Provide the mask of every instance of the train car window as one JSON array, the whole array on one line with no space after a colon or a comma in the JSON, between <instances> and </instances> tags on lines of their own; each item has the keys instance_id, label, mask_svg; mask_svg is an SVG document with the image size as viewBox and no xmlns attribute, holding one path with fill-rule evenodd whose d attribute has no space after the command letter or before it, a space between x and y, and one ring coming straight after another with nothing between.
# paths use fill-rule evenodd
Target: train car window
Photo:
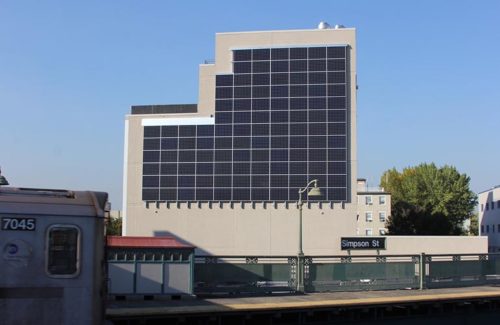
<instances>
[{"instance_id":1,"label":"train car window","mask_svg":"<svg viewBox=\"0 0 500 325\"><path fill-rule=\"evenodd\" d=\"M54 225L49 228L47 235L47 259L46 257L47 274L52 277L56 277L69 278L78 276L80 269L80 260L79 256L80 252L80 231L78 227L70 225Z\"/></svg>"}]
</instances>

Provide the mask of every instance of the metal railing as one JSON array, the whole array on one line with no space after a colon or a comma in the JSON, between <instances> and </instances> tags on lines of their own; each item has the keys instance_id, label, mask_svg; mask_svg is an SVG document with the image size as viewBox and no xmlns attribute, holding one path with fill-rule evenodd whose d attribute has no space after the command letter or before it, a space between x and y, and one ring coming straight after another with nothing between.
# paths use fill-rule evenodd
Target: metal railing
<instances>
[{"instance_id":1,"label":"metal railing","mask_svg":"<svg viewBox=\"0 0 500 325\"><path fill-rule=\"evenodd\" d=\"M297 257L287 256L204 256L196 256L194 267L194 294L213 294L230 293L234 294L257 293L286 292L291 292L295 290Z\"/></svg>"},{"instance_id":2,"label":"metal railing","mask_svg":"<svg viewBox=\"0 0 500 325\"><path fill-rule=\"evenodd\" d=\"M500 254L421 255L374 255L352 256L305 256L303 265L305 292L348 291L371 290L412 289L459 287L500 283ZM196 256L194 266L194 294L211 294L232 293L237 294L260 293L295 292L297 277L297 256Z\"/></svg>"},{"instance_id":3,"label":"metal railing","mask_svg":"<svg viewBox=\"0 0 500 325\"><path fill-rule=\"evenodd\" d=\"M449 254L429 255L425 255L425 288L431 288L459 287L492 284L500 284L500 254L495 253L489 254L466 254L456 255Z\"/></svg>"},{"instance_id":4,"label":"metal railing","mask_svg":"<svg viewBox=\"0 0 500 325\"><path fill-rule=\"evenodd\" d=\"M420 255L384 255L370 256L342 256L310 257L306 258L305 267L305 281L306 291L311 292L338 291L377 290L419 288L419 271Z\"/></svg>"}]
</instances>

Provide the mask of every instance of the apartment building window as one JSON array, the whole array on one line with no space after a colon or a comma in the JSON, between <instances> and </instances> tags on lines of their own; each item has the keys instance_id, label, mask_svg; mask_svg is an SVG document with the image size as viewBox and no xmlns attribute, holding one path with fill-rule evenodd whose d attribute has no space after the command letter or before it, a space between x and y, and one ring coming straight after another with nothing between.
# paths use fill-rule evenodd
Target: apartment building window
<instances>
[{"instance_id":1,"label":"apartment building window","mask_svg":"<svg viewBox=\"0 0 500 325\"><path fill-rule=\"evenodd\" d=\"M489 225L486 225L486 233L489 233Z\"/></svg>"},{"instance_id":2,"label":"apartment building window","mask_svg":"<svg viewBox=\"0 0 500 325\"><path fill-rule=\"evenodd\" d=\"M500 232L500 224L498 224L497 227L497 232Z\"/></svg>"},{"instance_id":3,"label":"apartment building window","mask_svg":"<svg viewBox=\"0 0 500 325\"><path fill-rule=\"evenodd\" d=\"M386 196L384 195L380 196L379 197L379 204L381 205L385 205L386 203Z\"/></svg>"},{"instance_id":4,"label":"apartment building window","mask_svg":"<svg viewBox=\"0 0 500 325\"><path fill-rule=\"evenodd\" d=\"M491 203L491 209L494 210L495 205L493 201Z\"/></svg>"},{"instance_id":5,"label":"apartment building window","mask_svg":"<svg viewBox=\"0 0 500 325\"><path fill-rule=\"evenodd\" d=\"M485 209L488 210L489 210L489 205L488 201L485 205Z\"/></svg>"},{"instance_id":6,"label":"apartment building window","mask_svg":"<svg viewBox=\"0 0 500 325\"><path fill-rule=\"evenodd\" d=\"M373 232L371 228L367 228L366 230L365 228L365 235L369 236L373 235Z\"/></svg>"},{"instance_id":7,"label":"apartment building window","mask_svg":"<svg viewBox=\"0 0 500 325\"><path fill-rule=\"evenodd\" d=\"M385 235L386 234L386 230L384 228L380 228L379 230L379 234L381 235Z\"/></svg>"},{"instance_id":8,"label":"apartment building window","mask_svg":"<svg viewBox=\"0 0 500 325\"><path fill-rule=\"evenodd\" d=\"M379 221L381 222L385 222L386 220L386 212L384 211L380 211L379 214Z\"/></svg>"},{"instance_id":9,"label":"apartment building window","mask_svg":"<svg viewBox=\"0 0 500 325\"><path fill-rule=\"evenodd\" d=\"M366 221L368 222L372 222L373 220L372 212L367 212L365 213Z\"/></svg>"},{"instance_id":10,"label":"apartment building window","mask_svg":"<svg viewBox=\"0 0 500 325\"><path fill-rule=\"evenodd\" d=\"M497 203L497 208L499 208L500 210L500 200L498 200Z\"/></svg>"},{"instance_id":11,"label":"apartment building window","mask_svg":"<svg viewBox=\"0 0 500 325\"><path fill-rule=\"evenodd\" d=\"M485 205L481 204L481 211L484 211L484 206Z\"/></svg>"},{"instance_id":12,"label":"apartment building window","mask_svg":"<svg viewBox=\"0 0 500 325\"><path fill-rule=\"evenodd\" d=\"M372 200L372 196L371 195L367 195L365 198L365 204L367 205L371 205L373 204Z\"/></svg>"},{"instance_id":13,"label":"apartment building window","mask_svg":"<svg viewBox=\"0 0 500 325\"><path fill-rule=\"evenodd\" d=\"M481 225L481 234L485 233L484 232L484 227L485 226Z\"/></svg>"}]
</instances>

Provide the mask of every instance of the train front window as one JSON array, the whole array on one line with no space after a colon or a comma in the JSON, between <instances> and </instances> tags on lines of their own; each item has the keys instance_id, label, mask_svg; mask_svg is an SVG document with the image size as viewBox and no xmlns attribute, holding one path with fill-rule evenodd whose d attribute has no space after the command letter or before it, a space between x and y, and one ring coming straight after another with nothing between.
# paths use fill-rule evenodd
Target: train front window
<instances>
[{"instance_id":1,"label":"train front window","mask_svg":"<svg viewBox=\"0 0 500 325\"><path fill-rule=\"evenodd\" d=\"M80 245L80 230L76 226L66 225L54 225L49 228L47 238L47 272L49 276L56 277L62 277L66 278L78 276L80 269L79 261Z\"/></svg>"}]
</instances>

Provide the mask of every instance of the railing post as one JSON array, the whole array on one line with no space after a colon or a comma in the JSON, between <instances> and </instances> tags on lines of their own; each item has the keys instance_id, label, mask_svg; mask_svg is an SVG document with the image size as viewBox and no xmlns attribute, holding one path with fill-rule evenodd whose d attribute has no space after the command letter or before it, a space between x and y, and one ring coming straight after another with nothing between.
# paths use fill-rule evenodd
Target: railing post
<instances>
[{"instance_id":1,"label":"railing post","mask_svg":"<svg viewBox=\"0 0 500 325\"><path fill-rule=\"evenodd\" d=\"M189 290L191 295L195 294L194 293L194 275L195 261L194 250L190 252L189 259L190 275L190 279Z\"/></svg>"},{"instance_id":2,"label":"railing post","mask_svg":"<svg viewBox=\"0 0 500 325\"><path fill-rule=\"evenodd\" d=\"M419 272L419 290L421 290L425 289L425 281L426 273L425 275L426 265L426 255L423 251L420 255Z\"/></svg>"},{"instance_id":3,"label":"railing post","mask_svg":"<svg viewBox=\"0 0 500 325\"><path fill-rule=\"evenodd\" d=\"M305 293L304 280L304 254L299 253L297 256L297 271L296 275L297 279L297 285L296 289L297 293Z\"/></svg>"}]
</instances>

